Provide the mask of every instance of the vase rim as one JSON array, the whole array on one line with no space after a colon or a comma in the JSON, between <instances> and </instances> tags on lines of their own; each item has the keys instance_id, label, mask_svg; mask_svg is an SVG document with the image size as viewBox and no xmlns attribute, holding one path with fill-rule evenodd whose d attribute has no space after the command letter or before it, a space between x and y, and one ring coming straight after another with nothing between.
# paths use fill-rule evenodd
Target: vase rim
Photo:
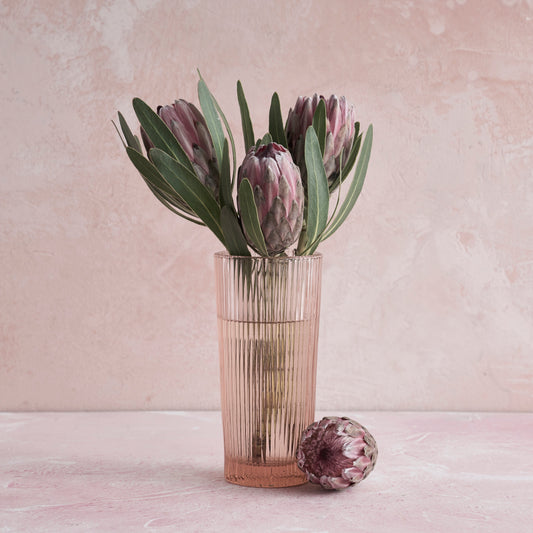
<instances>
[{"instance_id":1,"label":"vase rim","mask_svg":"<svg viewBox=\"0 0 533 533\"><path fill-rule=\"evenodd\" d=\"M300 256L296 255L290 256L277 256L273 257L257 255L251 256L233 255L228 252L224 250L223 251L215 252L215 257L233 259L261 261L265 260L270 261L302 261L314 259L314 260L322 258L322 254L320 252L316 252L310 255Z\"/></svg>"}]
</instances>

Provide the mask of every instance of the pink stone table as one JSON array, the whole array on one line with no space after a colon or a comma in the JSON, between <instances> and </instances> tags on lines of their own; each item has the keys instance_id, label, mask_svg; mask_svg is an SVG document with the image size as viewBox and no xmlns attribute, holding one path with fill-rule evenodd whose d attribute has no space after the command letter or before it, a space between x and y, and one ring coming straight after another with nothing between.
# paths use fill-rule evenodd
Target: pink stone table
<instances>
[{"instance_id":1,"label":"pink stone table","mask_svg":"<svg viewBox=\"0 0 533 533\"><path fill-rule=\"evenodd\" d=\"M375 471L359 485L341 492L328 492L310 484L288 489L254 489L232 485L224 482L220 413L214 412L75 412L69 413L0 413L0 532L59 532L63 531L130 532L340 532L503 532L533 532L533 414L363 412L359 413L326 413L349 416L363 423L376 437L380 451Z\"/></svg>"}]
</instances>

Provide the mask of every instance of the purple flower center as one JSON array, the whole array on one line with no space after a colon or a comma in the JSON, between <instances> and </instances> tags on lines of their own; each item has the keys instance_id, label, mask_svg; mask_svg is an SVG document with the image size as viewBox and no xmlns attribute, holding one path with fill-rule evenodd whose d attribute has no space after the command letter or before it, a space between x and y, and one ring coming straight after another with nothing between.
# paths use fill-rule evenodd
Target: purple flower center
<instances>
[{"instance_id":1,"label":"purple flower center","mask_svg":"<svg viewBox=\"0 0 533 533\"><path fill-rule=\"evenodd\" d=\"M306 466L312 466L313 473L319 477L323 475L336 477L342 474L343 469L353 467L353 459L346 457L342 450L346 439L331 432L319 432L319 435L311 437L305 444Z\"/></svg>"},{"instance_id":2,"label":"purple flower center","mask_svg":"<svg viewBox=\"0 0 533 533\"><path fill-rule=\"evenodd\" d=\"M331 458L332 454L331 450L327 447L322 447L324 448L321 448L318 454L318 457L321 462L328 462Z\"/></svg>"}]
</instances>

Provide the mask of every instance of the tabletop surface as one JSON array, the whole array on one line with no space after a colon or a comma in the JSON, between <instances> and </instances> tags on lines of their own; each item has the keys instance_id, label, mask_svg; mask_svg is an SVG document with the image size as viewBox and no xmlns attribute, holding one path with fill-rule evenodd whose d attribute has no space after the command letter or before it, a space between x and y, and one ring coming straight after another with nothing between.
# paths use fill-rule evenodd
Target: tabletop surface
<instances>
[{"instance_id":1,"label":"tabletop surface","mask_svg":"<svg viewBox=\"0 0 533 533\"><path fill-rule=\"evenodd\" d=\"M317 413L317 420L327 414L349 416L366 426L378 441L379 455L374 472L360 484L343 491L326 491L312 484L283 489L260 489L235 486L224 481L221 418L219 412L82 412L0 413L0 532L122 531L175 532L338 532L513 532L533 532L533 413L465 413L403 412Z\"/></svg>"}]
</instances>

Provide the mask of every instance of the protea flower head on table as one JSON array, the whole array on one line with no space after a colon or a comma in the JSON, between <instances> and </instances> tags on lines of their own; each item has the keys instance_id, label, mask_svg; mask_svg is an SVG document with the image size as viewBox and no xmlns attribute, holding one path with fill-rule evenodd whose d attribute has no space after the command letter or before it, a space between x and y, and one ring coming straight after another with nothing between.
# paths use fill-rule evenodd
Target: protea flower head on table
<instances>
[{"instance_id":1,"label":"protea flower head on table","mask_svg":"<svg viewBox=\"0 0 533 533\"><path fill-rule=\"evenodd\" d=\"M372 125L368 126L364 141L352 105L343 97L299 97L284 123L277 93L272 96L269 115L269 131L256 140L242 85L238 81L237 88L246 155L237 172L235 141L227 120L201 76L197 88L202 113L191 103L181 100L158 107L156 112L138 97L133 100L134 110L140 123L145 155L140 142L119 112L119 120L124 145L129 157L154 195L170 210L188 220L209 227L231 255L248 256L255 252L261 256L308 255L315 252L319 244L331 236L346 219L361 192L369 160L372 141ZM334 203L331 197L339 186L345 193L341 202L340 191ZM341 186L347 179L355 164L355 171L347 188ZM237 184L237 203L232 192Z\"/></svg>"},{"instance_id":2,"label":"protea flower head on table","mask_svg":"<svg viewBox=\"0 0 533 533\"><path fill-rule=\"evenodd\" d=\"M373 469L377 459L378 451L375 439L366 428L359 423L347 417L333 417L324 417L321 421L312 423L304 432L297 452L298 466L306 475L309 481L315 484L319 484L325 489L345 489L360 482L368 476Z\"/></svg>"},{"instance_id":3,"label":"protea flower head on table","mask_svg":"<svg viewBox=\"0 0 533 533\"><path fill-rule=\"evenodd\" d=\"M133 107L141 128L142 145L119 112L121 138L130 159L151 191L163 205L182 218L210 229L226 249L226 253L215 253L215 266L221 377L221 400L225 455L225 478L240 485L279 487L304 483L307 478L298 468L295 452L302 433L314 418L316 363L320 306L321 256L316 248L340 227L354 206L363 186L372 146L372 125L368 127L363 141L352 106L342 96L299 98L284 123L278 94L274 93L270 103L268 132L256 138L241 82L236 83L246 156L238 166L234 137L220 107L201 76L198 83L199 110L194 104L180 100L153 109L140 98L133 99Z\"/></svg>"}]
</instances>

